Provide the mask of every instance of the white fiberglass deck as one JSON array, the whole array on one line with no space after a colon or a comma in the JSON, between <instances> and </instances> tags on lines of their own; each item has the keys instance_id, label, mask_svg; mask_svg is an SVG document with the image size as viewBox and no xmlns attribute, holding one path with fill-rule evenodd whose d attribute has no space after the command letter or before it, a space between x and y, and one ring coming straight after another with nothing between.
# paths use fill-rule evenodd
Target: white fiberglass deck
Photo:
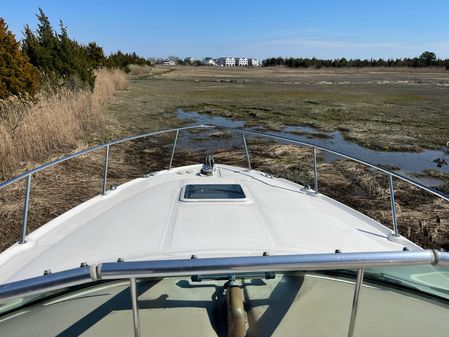
<instances>
[{"instance_id":1,"label":"white fiberglass deck","mask_svg":"<svg viewBox=\"0 0 449 337\"><path fill-rule=\"evenodd\" d=\"M123 258L127 261L136 260L187 258L194 254L200 257L211 257L260 255L267 250L270 254L329 253L339 249L343 252L400 251L405 246L411 249L420 248L403 238L392 237L392 231L371 219L329 198L286 180L273 178L260 172L219 164L213 177L199 176L201 165L193 165L160 172L150 177L133 180L102 196L98 196L71 210L27 236L27 244L16 244L0 255L0 284L41 275L45 269L54 272L77 267L82 261L91 264ZM247 200L239 201L181 201L181 189L188 184L241 184Z\"/></svg>"}]
</instances>

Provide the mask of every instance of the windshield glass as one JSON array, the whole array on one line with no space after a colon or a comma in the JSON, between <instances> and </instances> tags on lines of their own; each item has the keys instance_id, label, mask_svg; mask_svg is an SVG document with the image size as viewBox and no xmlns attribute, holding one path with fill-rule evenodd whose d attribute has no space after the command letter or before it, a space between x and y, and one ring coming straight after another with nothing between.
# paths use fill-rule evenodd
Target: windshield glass
<instances>
[{"instance_id":1,"label":"windshield glass","mask_svg":"<svg viewBox=\"0 0 449 337\"><path fill-rule=\"evenodd\" d=\"M348 274L342 277L319 272L299 272L237 275L230 281L226 275L190 278L137 279L137 301L142 335L173 336L182 331L184 336L227 336L229 331L227 312L232 309L242 308L242 321L249 336L334 336L347 336L354 295L355 270L345 270ZM47 298L6 315L0 317L0 336L19 336L92 335L123 336L132 334L133 328L131 293L128 280L89 284L57 294L46 293ZM367 272L365 281L360 293L355 331L355 336L388 336L394 323L394 331L402 335L422 337L423 328L432 331L432 335L445 335L447 331L446 320L441 318L447 317L447 302L437 301L421 294L399 289L393 282L371 283L371 276L377 275L379 280L386 281L379 270ZM3 303L2 310L25 304L30 298L11 301L8 306ZM415 271L414 275L429 274L429 270Z\"/></svg>"},{"instance_id":2,"label":"windshield glass","mask_svg":"<svg viewBox=\"0 0 449 337\"><path fill-rule=\"evenodd\" d=\"M38 294L29 295L13 299L0 301L0 315L9 312L27 305L47 298L51 298L68 290L68 288L58 289L60 290L49 291Z\"/></svg>"},{"instance_id":3,"label":"windshield glass","mask_svg":"<svg viewBox=\"0 0 449 337\"><path fill-rule=\"evenodd\" d=\"M374 268L369 268L365 270L365 280L376 280L401 286L416 288L417 290L425 292L429 294L444 298L449 299L449 270L443 267L427 265L420 266L403 266Z\"/></svg>"}]
</instances>

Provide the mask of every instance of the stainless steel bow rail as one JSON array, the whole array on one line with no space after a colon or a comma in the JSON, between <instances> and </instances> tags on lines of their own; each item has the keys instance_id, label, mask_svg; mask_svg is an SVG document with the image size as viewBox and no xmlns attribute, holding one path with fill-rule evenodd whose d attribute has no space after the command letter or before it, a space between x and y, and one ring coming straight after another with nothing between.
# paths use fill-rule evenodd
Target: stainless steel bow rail
<instances>
[{"instance_id":1,"label":"stainless steel bow rail","mask_svg":"<svg viewBox=\"0 0 449 337\"><path fill-rule=\"evenodd\" d=\"M307 147L312 148L313 152L314 178L314 190L318 195L317 150L324 151L359 163L384 173L388 176L390 196L390 204L392 219L394 236L399 236L396 213L393 178L397 178L417 187L449 202L449 197L439 192L399 174L338 151L333 150L307 142L294 140L289 138L250 130L240 129L210 125L198 125L141 134L124 138L95 146L66 156L30 170L0 184L0 190L20 180L26 179L26 189L24 199L22 230L22 235L19 243L22 244L26 242L27 227L31 184L31 178L33 174L61 163L80 156L85 155L98 150L105 149L104 167L102 187L101 193L104 195L107 190L107 184L110 147L117 144L167 133L175 133L168 169L172 168L173 161L180 131L202 128L209 129L217 128L239 133L241 134L248 166L251 170L251 162L250 151L246 141L245 135L249 135L257 137L262 137Z\"/></svg>"},{"instance_id":2,"label":"stainless steel bow rail","mask_svg":"<svg viewBox=\"0 0 449 337\"><path fill-rule=\"evenodd\" d=\"M365 268L375 267L425 265L436 265L449 268L449 253L429 250L418 250L416 251L374 252L314 254L255 256L216 258L121 262L109 262L88 266L84 264L77 268L55 273L47 272L41 276L6 284L0 285L0 303L17 298L34 295L78 285L87 284L101 280L114 280L129 279L135 337L140 335L138 296L136 286L136 280L169 277L179 277L197 275L234 275L238 278L238 274L276 272L303 271L319 271L345 269L355 269L357 273L350 321L348 331L348 336L353 336L359 296L363 280Z\"/></svg>"}]
</instances>

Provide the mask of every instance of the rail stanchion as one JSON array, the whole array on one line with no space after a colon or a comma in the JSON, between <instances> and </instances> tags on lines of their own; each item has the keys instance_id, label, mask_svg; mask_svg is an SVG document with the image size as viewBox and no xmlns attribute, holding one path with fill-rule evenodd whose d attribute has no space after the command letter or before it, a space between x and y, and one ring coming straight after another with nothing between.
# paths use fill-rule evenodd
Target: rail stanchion
<instances>
[{"instance_id":1,"label":"rail stanchion","mask_svg":"<svg viewBox=\"0 0 449 337\"><path fill-rule=\"evenodd\" d=\"M316 149L317 148L313 147L313 153L314 171L314 189L316 194L318 194L318 184L317 167L317 160Z\"/></svg>"},{"instance_id":2,"label":"rail stanchion","mask_svg":"<svg viewBox=\"0 0 449 337\"><path fill-rule=\"evenodd\" d=\"M393 228L394 232L394 236L399 236L397 223L397 219L395 203L394 191L393 178L391 174L389 176L389 182L390 198L390 202L392 218Z\"/></svg>"},{"instance_id":3,"label":"rail stanchion","mask_svg":"<svg viewBox=\"0 0 449 337\"><path fill-rule=\"evenodd\" d=\"M248 148L246 141L245 134L246 133L242 132L242 137L244 145L246 156L248 167L249 171L250 170L252 169L250 159Z\"/></svg>"},{"instance_id":4,"label":"rail stanchion","mask_svg":"<svg viewBox=\"0 0 449 337\"><path fill-rule=\"evenodd\" d=\"M109 159L109 145L107 145L106 148L104 162L104 171L102 189L102 195L106 195L107 185L108 165Z\"/></svg>"},{"instance_id":5,"label":"rail stanchion","mask_svg":"<svg viewBox=\"0 0 449 337\"><path fill-rule=\"evenodd\" d=\"M177 129L176 132L175 140L174 140L171 156L169 166L169 171L172 167L172 165L174 157L176 147L177 143L178 136L179 132L179 129Z\"/></svg>"},{"instance_id":6,"label":"rail stanchion","mask_svg":"<svg viewBox=\"0 0 449 337\"><path fill-rule=\"evenodd\" d=\"M22 234L21 238L19 242L20 244L24 244L26 241L26 235L28 218L29 204L30 193L31 185L31 174L29 174L26 179L26 189L24 202L23 213L22 230Z\"/></svg>"},{"instance_id":7,"label":"rail stanchion","mask_svg":"<svg viewBox=\"0 0 449 337\"><path fill-rule=\"evenodd\" d=\"M352 337L354 332L355 322L357 313L358 303L360 292L361 287L363 283L364 270L365 269L361 268L357 270L357 278L355 286L353 299L351 315L349 329L348 333L348 337Z\"/></svg>"},{"instance_id":8,"label":"rail stanchion","mask_svg":"<svg viewBox=\"0 0 449 337\"><path fill-rule=\"evenodd\" d=\"M130 288L131 296L132 308L133 318L134 336L136 337L141 337L140 326L139 313L138 302L137 287L136 282L136 278L132 277L131 279L130 277Z\"/></svg>"}]
</instances>

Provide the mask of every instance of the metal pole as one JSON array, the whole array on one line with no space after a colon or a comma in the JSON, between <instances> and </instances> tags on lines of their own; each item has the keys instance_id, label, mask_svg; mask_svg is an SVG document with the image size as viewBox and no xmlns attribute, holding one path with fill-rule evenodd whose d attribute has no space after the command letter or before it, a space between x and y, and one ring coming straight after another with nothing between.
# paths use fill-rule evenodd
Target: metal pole
<instances>
[{"instance_id":1,"label":"metal pole","mask_svg":"<svg viewBox=\"0 0 449 337\"><path fill-rule=\"evenodd\" d=\"M395 206L394 187L393 183L393 179L392 175L389 175L389 181L390 199L390 203L392 216L393 228L394 232L394 236L399 236L397 222L396 210Z\"/></svg>"},{"instance_id":2,"label":"metal pole","mask_svg":"<svg viewBox=\"0 0 449 337\"><path fill-rule=\"evenodd\" d=\"M176 132L175 141L174 139L173 147L171 155L171 157L169 165L169 171L172 167L172 165L174 157L176 147L177 143L178 136L179 132L179 129L177 129Z\"/></svg>"},{"instance_id":3,"label":"metal pole","mask_svg":"<svg viewBox=\"0 0 449 337\"><path fill-rule=\"evenodd\" d=\"M26 182L26 188L24 204L23 213L22 231L22 235L21 239L18 243L22 244L26 243L26 234L28 218L29 202L31 183L31 175L30 173L27 177Z\"/></svg>"},{"instance_id":4,"label":"metal pole","mask_svg":"<svg viewBox=\"0 0 449 337\"><path fill-rule=\"evenodd\" d=\"M244 132L242 132L242 136L245 150L247 162L248 164L248 169L250 170L252 169L251 166L250 158L248 149L245 136Z\"/></svg>"},{"instance_id":5,"label":"metal pole","mask_svg":"<svg viewBox=\"0 0 449 337\"><path fill-rule=\"evenodd\" d=\"M361 287L363 282L364 270L363 268L359 268L357 272L357 279L354 292L352 307L350 322L348 334L348 337L352 337L354 332L355 323L357 312L359 296Z\"/></svg>"},{"instance_id":6,"label":"metal pole","mask_svg":"<svg viewBox=\"0 0 449 337\"><path fill-rule=\"evenodd\" d=\"M104 171L103 182L102 191L102 195L104 195L106 194L107 184L108 164L109 160L109 145L107 145L106 148L105 156L104 161Z\"/></svg>"},{"instance_id":7,"label":"metal pole","mask_svg":"<svg viewBox=\"0 0 449 337\"><path fill-rule=\"evenodd\" d=\"M318 184L317 167L316 149L317 148L313 147L313 153L314 171L314 189L316 194L318 194Z\"/></svg>"},{"instance_id":8,"label":"metal pole","mask_svg":"<svg viewBox=\"0 0 449 337\"><path fill-rule=\"evenodd\" d=\"M134 335L135 337L139 337L141 336L140 327L139 315L138 302L137 293L136 280L133 276L133 278L130 278L130 285L131 297L132 305L133 319Z\"/></svg>"}]
</instances>

